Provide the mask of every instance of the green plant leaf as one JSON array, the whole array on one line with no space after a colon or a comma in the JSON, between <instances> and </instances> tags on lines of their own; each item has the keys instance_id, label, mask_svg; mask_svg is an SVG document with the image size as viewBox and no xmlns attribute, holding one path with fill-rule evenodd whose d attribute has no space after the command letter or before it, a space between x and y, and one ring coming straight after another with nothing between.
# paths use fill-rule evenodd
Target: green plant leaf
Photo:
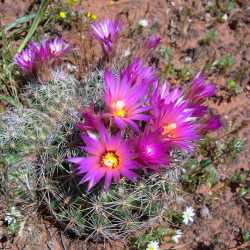
<instances>
[{"instance_id":1,"label":"green plant leaf","mask_svg":"<svg viewBox=\"0 0 250 250\"><path fill-rule=\"evenodd\" d=\"M20 103L19 102L15 100L16 99L10 96L0 95L0 100L3 101L4 101L13 106L17 108L21 107L20 106Z\"/></svg>"},{"instance_id":2,"label":"green plant leaf","mask_svg":"<svg viewBox=\"0 0 250 250\"><path fill-rule=\"evenodd\" d=\"M41 3L40 7L32 24L27 34L22 43L18 49L18 53L20 53L32 37L36 30L46 9L48 4L48 0L43 0Z\"/></svg>"},{"instance_id":3,"label":"green plant leaf","mask_svg":"<svg viewBox=\"0 0 250 250\"><path fill-rule=\"evenodd\" d=\"M18 25L29 21L33 19L36 15L37 14L29 14L31 15L27 15L19 18L15 20L16 21L5 26L4 31L6 32L14 28Z\"/></svg>"}]
</instances>

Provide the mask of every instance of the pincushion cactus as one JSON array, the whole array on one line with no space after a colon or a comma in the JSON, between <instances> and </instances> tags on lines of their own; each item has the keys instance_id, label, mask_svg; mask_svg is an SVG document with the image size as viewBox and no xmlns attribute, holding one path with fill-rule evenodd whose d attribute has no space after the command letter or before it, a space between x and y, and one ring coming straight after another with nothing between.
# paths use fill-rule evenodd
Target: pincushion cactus
<instances>
[{"instance_id":1,"label":"pincushion cactus","mask_svg":"<svg viewBox=\"0 0 250 250\"><path fill-rule=\"evenodd\" d=\"M6 136L11 129L5 119L3 127L6 132L1 143L4 153L9 151L9 141L21 139L23 146L14 149L23 161L32 155L24 164L28 173L32 173L28 186L32 185L30 197L45 215L53 219L65 230L79 237L96 242L113 239L126 239L139 230L141 231L153 226L163 219L165 210L169 207L175 193L175 187L181 172L180 166L187 157L186 153L192 152L202 136L206 131L218 128L220 124L217 117L210 117L204 100L215 93L215 87L200 74L196 76L187 89L173 88L168 82L161 82L154 66L149 66L140 58L131 59L131 63L115 58L115 66L110 59L121 28L120 21L105 21L91 24L92 35L101 42L104 51L109 60L100 62L98 69L86 73L80 81L57 67L53 68L53 63L68 53L71 47L61 39L43 40L39 44L31 43L23 53L16 56L15 62L24 70L25 75L48 66L52 79L42 84L31 82L25 85L21 96L26 109L17 111L25 117L23 124L16 122L12 129L13 135ZM160 41L158 37L150 37L147 46L154 49ZM11 167L16 166L18 171L23 170L19 161L11 163L5 158L6 165ZM32 112L32 118L28 119L28 112ZM13 118L15 112L10 112Z\"/></svg>"},{"instance_id":2,"label":"pincushion cactus","mask_svg":"<svg viewBox=\"0 0 250 250\"><path fill-rule=\"evenodd\" d=\"M105 79L103 72L98 71L85 78L82 94L86 89L95 91L94 100L84 100L87 108L89 103L95 107L83 110L83 121L76 122L72 120L64 125L54 134L49 147L45 150L40 159L39 188L45 191L41 192L42 204L47 206L54 219L69 232L95 242L113 239L125 239L139 230L144 230L157 224L164 217L164 213L171 203L176 190L175 188L181 172L181 165L187 157L185 153L180 153L179 149L187 149L190 144L174 144L174 146L163 138L169 134L161 134L161 130L157 133L149 136L152 132L145 127L145 132L136 135L137 131L127 127L128 131L135 134L129 146L134 153L134 163L136 167L133 171L137 172L139 167L139 179L130 181L122 177L118 184L118 175L114 178L115 182L111 182L111 174L104 183L104 190L101 178L104 174L106 163L108 168L118 164L120 159L116 157L119 153L115 153L114 149L107 146L110 141L106 126L107 122L102 122L108 119L104 112L105 108L97 103L103 103L102 99L105 94L103 87ZM152 98L157 116L164 100L166 107L179 107L183 110L188 109L190 102L183 97L185 91L169 89L168 95L158 86ZM142 148L151 145L161 157L154 156L150 150L144 156ZM123 138L117 135L113 147L118 143L122 151L123 140L127 138L128 134ZM192 111L186 111L182 121L191 124L194 119L186 120L186 117L192 116ZM84 165L90 159L101 165L97 168L94 164ZM95 175L100 166L101 176ZM152 128L159 127L157 123L152 123ZM199 126L197 126L196 134L200 133ZM111 153L103 149L106 145ZM77 164L68 164L68 160ZM117 130L112 126L112 133ZM98 88L92 88L88 86L98 86ZM152 122L157 118L152 117ZM99 115L98 112L105 115Z\"/></svg>"},{"instance_id":3,"label":"pincushion cactus","mask_svg":"<svg viewBox=\"0 0 250 250\"><path fill-rule=\"evenodd\" d=\"M24 166L28 175L33 174L28 177L32 193L30 196L28 189L22 189L26 196L25 200L30 199L42 208L47 208L47 216L53 219L68 232L86 240L98 241L114 239L126 239L132 234L155 225L164 217L164 213L171 203L175 194L175 190L180 174L180 166L183 161L183 154L178 154L174 151L164 154L164 150L169 151L165 141L159 140L157 134L151 137L146 127L144 133L136 135L131 142L130 146L139 150L135 158L144 172L137 181L128 181L123 177L118 184L112 182L109 189L104 190L101 183L92 183L90 193L84 184L79 186L82 175L78 176L74 165L68 163L66 159L77 157L87 157L85 153L80 150L83 144L80 138L80 134L91 136L90 131L95 135L99 128L92 125L97 123L98 114L88 120L80 121L80 112L87 112L81 108L93 105L97 113L104 110L102 99L105 93L104 88L104 72L98 70L88 74L82 82L76 81L73 77L67 76L62 77L62 73L53 72L54 80L46 85L28 85L23 94L27 104L33 108L29 119L28 110L23 113L25 119L15 118L13 111L7 115L13 120L23 121L21 127L19 122L12 130L13 134L7 138L7 130L10 134L11 129L7 122L10 118L4 120L6 135L2 141L5 149L12 138L19 136L25 136L30 133L36 136L33 141L28 140L24 142L28 149L27 154L34 152L36 157L27 161ZM148 151L150 154L143 155L142 147L150 145L159 149L155 155ZM38 128L42 130L44 134L37 134ZM21 172L21 165L17 164L17 169ZM19 147L23 157L25 151ZM151 169L158 172L151 174ZM152 100L158 103L157 97ZM91 115L93 111L88 111ZM83 114L83 118L87 116Z\"/></svg>"}]
</instances>

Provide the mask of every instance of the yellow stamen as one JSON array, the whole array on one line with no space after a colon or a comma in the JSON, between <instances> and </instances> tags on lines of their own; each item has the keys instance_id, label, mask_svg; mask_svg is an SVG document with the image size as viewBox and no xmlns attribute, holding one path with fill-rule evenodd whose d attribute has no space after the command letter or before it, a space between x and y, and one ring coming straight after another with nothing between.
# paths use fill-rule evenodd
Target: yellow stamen
<instances>
[{"instance_id":1,"label":"yellow stamen","mask_svg":"<svg viewBox=\"0 0 250 250\"><path fill-rule=\"evenodd\" d=\"M119 117L124 118L126 115L125 105L124 101L119 100L119 101L114 102L112 106L114 109L114 114Z\"/></svg>"},{"instance_id":2,"label":"yellow stamen","mask_svg":"<svg viewBox=\"0 0 250 250\"><path fill-rule=\"evenodd\" d=\"M115 115L120 117L123 118L125 117L126 113L127 112L123 109L119 109L115 111Z\"/></svg>"},{"instance_id":3,"label":"yellow stamen","mask_svg":"<svg viewBox=\"0 0 250 250\"><path fill-rule=\"evenodd\" d=\"M177 126L176 123L171 123L169 124L168 124L164 126L163 127L163 135L166 135L173 138L176 138L176 130Z\"/></svg>"},{"instance_id":4,"label":"yellow stamen","mask_svg":"<svg viewBox=\"0 0 250 250\"><path fill-rule=\"evenodd\" d=\"M115 168L119 165L119 158L116 154L115 152L110 151L106 153L105 153L102 157L101 161L104 166L110 168L114 169Z\"/></svg>"}]
</instances>

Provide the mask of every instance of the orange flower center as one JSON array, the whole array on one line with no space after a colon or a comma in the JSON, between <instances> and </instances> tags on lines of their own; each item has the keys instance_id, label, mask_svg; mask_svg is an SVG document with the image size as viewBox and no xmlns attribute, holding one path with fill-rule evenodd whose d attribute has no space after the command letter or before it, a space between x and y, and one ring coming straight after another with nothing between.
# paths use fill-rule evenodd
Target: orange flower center
<instances>
[{"instance_id":1,"label":"orange flower center","mask_svg":"<svg viewBox=\"0 0 250 250\"><path fill-rule=\"evenodd\" d=\"M103 165L104 166L108 168L114 169L118 167L119 163L119 159L118 155L114 152L113 151L109 151L105 153L102 157L101 161Z\"/></svg>"},{"instance_id":2,"label":"orange flower center","mask_svg":"<svg viewBox=\"0 0 250 250\"><path fill-rule=\"evenodd\" d=\"M119 117L123 118L125 117L127 112L126 113L125 105L124 101L120 100L117 101L112 104L112 106L114 110L114 114Z\"/></svg>"},{"instance_id":3,"label":"orange flower center","mask_svg":"<svg viewBox=\"0 0 250 250\"><path fill-rule=\"evenodd\" d=\"M176 123L172 123L168 124L164 126L163 127L163 134L165 137L165 135L169 137L176 138L176 130L177 126Z\"/></svg>"}]
</instances>

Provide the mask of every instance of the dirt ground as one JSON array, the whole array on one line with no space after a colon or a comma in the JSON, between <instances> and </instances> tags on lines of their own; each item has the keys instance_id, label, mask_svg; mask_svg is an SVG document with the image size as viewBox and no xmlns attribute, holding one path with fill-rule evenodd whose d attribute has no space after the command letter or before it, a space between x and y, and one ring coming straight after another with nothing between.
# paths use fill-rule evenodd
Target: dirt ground
<instances>
[{"instance_id":1,"label":"dirt ground","mask_svg":"<svg viewBox=\"0 0 250 250\"><path fill-rule=\"evenodd\" d=\"M232 11L225 14L223 22L220 22L212 11L207 11L207 1L178 0L174 1L160 0L121 0L117 1L95 0L87 0L82 3L83 9L96 14L98 18L121 16L126 21L126 25L136 24L140 19L147 19L151 24L155 24L158 32L161 36L163 46L174 48L173 62L175 69L179 68L188 61L190 67L196 71L202 70L209 60L215 60L226 54L232 55L235 59L235 63L232 68L223 72L214 72L209 76L217 85L219 90L217 97L210 103L215 111L222 116L224 128L219 132L219 136L225 135L231 126L240 128L237 134L246 141L243 151L236 160L225 162L216 166L219 174L219 182L214 188L208 189L203 186L199 187L193 195L187 195L191 204L198 212L197 219L193 225L185 229L183 237L178 245L162 244L161 249L205 250L250 249L249 245L240 243L242 231L250 229L250 196L246 199L239 199L231 188L224 182L237 170L250 168L250 29L250 2L242 0L236 1L236 7ZM51 249L55 250L76 249L87 249L84 243L77 240L70 240L53 226L49 222L45 222L34 214L28 220L21 234L10 240L5 234L4 228L0 230L0 249L33 249L40 250ZM28 12L32 1L14 1L2 0L0 6L1 24L9 23ZM236 95L227 93L226 82L229 78L237 79L241 91ZM206 46L202 41L207 30L217 30L217 36L215 40ZM128 249L118 242L100 249ZM201 212L204 207L209 208L209 216L204 217ZM65 37L71 38L66 31ZM169 77L174 83L176 79ZM94 246L88 249L98 249Z\"/></svg>"}]
</instances>

